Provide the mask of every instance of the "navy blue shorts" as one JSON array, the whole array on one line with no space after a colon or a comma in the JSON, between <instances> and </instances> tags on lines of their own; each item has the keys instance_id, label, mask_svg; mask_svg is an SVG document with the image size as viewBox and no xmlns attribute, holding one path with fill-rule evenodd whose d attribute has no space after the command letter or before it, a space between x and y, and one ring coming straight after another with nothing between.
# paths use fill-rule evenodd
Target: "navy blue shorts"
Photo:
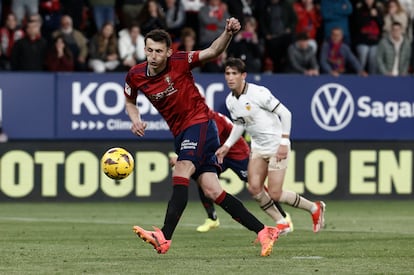
<instances>
[{"instance_id":1,"label":"navy blue shorts","mask_svg":"<svg viewBox=\"0 0 414 275\"><path fill-rule=\"evenodd\" d=\"M192 176L193 179L198 179L199 175L205 172L211 172L218 173L222 171L218 163L215 153L220 146L217 127L213 119L207 122L193 125L189 127L177 136L175 138L175 152L178 156L178 161L184 160L188 160L192 162L196 169L195 173Z\"/></svg>"},{"instance_id":2,"label":"navy blue shorts","mask_svg":"<svg viewBox=\"0 0 414 275\"><path fill-rule=\"evenodd\" d=\"M222 164L221 165L223 173L226 169L230 169L236 173L241 180L246 182L248 181L247 176L247 171L248 167L249 157L246 158L242 160L236 160L229 158L225 157Z\"/></svg>"}]
</instances>

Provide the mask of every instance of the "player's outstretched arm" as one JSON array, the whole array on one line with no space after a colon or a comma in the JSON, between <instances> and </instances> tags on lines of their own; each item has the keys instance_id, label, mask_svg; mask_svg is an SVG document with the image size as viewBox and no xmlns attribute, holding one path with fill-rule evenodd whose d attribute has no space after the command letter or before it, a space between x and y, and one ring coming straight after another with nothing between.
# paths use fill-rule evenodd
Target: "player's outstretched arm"
<instances>
[{"instance_id":1,"label":"player's outstretched arm","mask_svg":"<svg viewBox=\"0 0 414 275\"><path fill-rule=\"evenodd\" d=\"M239 20L233 17L226 20L226 25L225 29L221 35L215 40L212 43L209 47L205 49L200 52L199 57L200 61L203 62L211 60L216 58L225 51L229 44L231 40L233 35L239 31L241 27Z\"/></svg>"}]
</instances>

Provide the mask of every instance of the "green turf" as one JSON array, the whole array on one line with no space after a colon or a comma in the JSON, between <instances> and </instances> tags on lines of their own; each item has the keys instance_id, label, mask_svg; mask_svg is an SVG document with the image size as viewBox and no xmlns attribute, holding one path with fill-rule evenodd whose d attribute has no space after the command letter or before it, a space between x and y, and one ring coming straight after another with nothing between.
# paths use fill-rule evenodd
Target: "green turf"
<instances>
[{"instance_id":1,"label":"green turf","mask_svg":"<svg viewBox=\"0 0 414 275\"><path fill-rule=\"evenodd\" d=\"M152 247L138 239L132 232L132 225L137 224L149 229L152 224L160 226L163 220L166 203L0 203L0 274L312 274L414 274L414 201L368 201L346 202L328 201L326 217L327 223L325 230L317 235L311 231L311 220L309 214L297 209L285 207L292 216L295 227L295 231L286 237L280 237L270 257L260 257L260 247L251 243L255 238L255 234L245 229L229 218L222 210L218 209L221 224L220 228L207 233L197 233L194 228L205 218L200 202L190 202L176 231L170 251L164 255L157 255ZM247 207L269 225L271 219L261 212L255 202L246 202Z\"/></svg>"}]
</instances>

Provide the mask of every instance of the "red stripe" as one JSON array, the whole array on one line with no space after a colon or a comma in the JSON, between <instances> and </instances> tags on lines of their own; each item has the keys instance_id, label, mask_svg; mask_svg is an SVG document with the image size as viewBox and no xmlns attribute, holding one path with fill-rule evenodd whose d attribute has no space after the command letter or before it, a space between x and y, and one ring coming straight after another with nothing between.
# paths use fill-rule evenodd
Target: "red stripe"
<instances>
[{"instance_id":1,"label":"red stripe","mask_svg":"<svg viewBox=\"0 0 414 275\"><path fill-rule=\"evenodd\" d=\"M190 186L189 185L189 181L191 181L187 178L176 176L174 176L173 179L173 186L178 185Z\"/></svg>"},{"instance_id":2,"label":"red stripe","mask_svg":"<svg viewBox=\"0 0 414 275\"><path fill-rule=\"evenodd\" d=\"M219 205L220 205L226 196L227 192L226 194L226 191L222 190L224 191L216 198L215 203Z\"/></svg>"},{"instance_id":3,"label":"red stripe","mask_svg":"<svg viewBox=\"0 0 414 275\"><path fill-rule=\"evenodd\" d=\"M197 154L199 157L203 153L204 145L206 141L207 130L208 124L209 122L205 123L202 123L200 129L199 144L198 142ZM203 146L200 146L201 145Z\"/></svg>"}]
</instances>

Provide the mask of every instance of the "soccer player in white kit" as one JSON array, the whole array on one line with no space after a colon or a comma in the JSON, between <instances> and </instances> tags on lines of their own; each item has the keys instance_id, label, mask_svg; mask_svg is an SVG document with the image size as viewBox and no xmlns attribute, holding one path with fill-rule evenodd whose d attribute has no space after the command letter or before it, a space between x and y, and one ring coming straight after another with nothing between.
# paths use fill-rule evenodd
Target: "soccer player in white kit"
<instances>
[{"instance_id":1,"label":"soccer player in white kit","mask_svg":"<svg viewBox=\"0 0 414 275\"><path fill-rule=\"evenodd\" d=\"M290 147L291 113L266 87L246 82L246 68L242 59L230 58L225 62L225 80L231 92L226 98L226 105L234 122L233 129L226 141L216 152L216 154L220 163L231 147L245 131L251 136L251 153L248 168L248 188L254 199L258 201L268 202L264 188L265 180L268 176L268 193L271 199L298 208L306 210L311 214L313 222L313 232L318 232L324 225L325 202L319 201L313 202L292 191L282 189L288 162ZM289 232L289 224L276 209L274 213L279 230Z\"/></svg>"}]
</instances>

